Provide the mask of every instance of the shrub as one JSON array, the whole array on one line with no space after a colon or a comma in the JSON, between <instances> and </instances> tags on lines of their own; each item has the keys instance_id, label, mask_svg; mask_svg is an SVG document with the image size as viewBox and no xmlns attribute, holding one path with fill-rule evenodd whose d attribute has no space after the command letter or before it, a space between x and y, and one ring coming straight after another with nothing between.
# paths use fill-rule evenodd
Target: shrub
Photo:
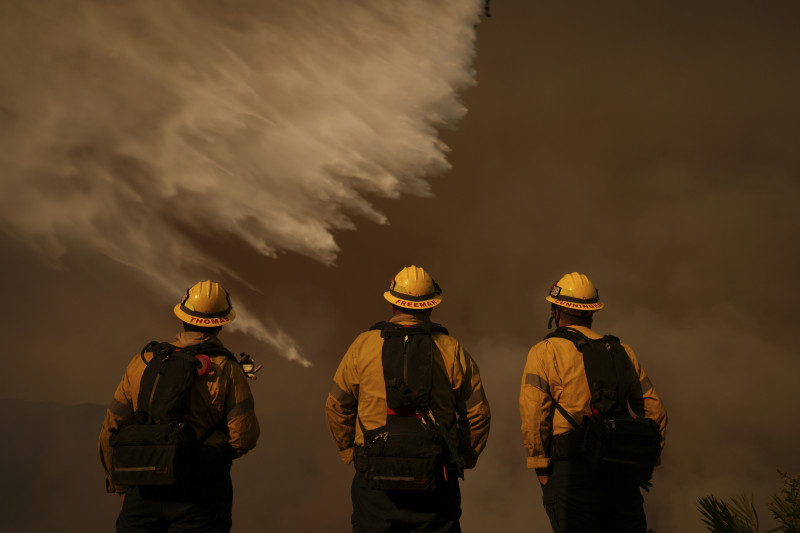
<instances>
[{"instance_id":1,"label":"shrub","mask_svg":"<svg viewBox=\"0 0 800 533\"><path fill-rule=\"evenodd\" d=\"M759 533L758 515L751 496L742 495L732 498L728 503L711 496L700 497L698 509L708 530L713 533ZM783 486L779 494L774 495L768 507L775 519L780 525L765 532L800 533L800 474L791 477L779 470L778 472L782 479Z\"/></svg>"}]
</instances>

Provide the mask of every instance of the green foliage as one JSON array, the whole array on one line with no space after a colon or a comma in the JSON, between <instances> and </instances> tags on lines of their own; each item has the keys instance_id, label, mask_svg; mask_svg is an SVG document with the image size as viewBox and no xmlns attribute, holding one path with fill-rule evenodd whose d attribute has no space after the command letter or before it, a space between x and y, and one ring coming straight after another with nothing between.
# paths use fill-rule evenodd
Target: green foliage
<instances>
[{"instance_id":1,"label":"green foliage","mask_svg":"<svg viewBox=\"0 0 800 533\"><path fill-rule=\"evenodd\" d=\"M698 509L708 530L713 533L759 533L758 516L751 496L741 495L726 502L717 499L713 496L700 497ZM769 505L769 509L780 526L769 530L764 533L780 532L785 533L800 533L800 474L793 477L779 471L783 484L780 494L774 496Z\"/></svg>"},{"instance_id":2,"label":"green foliage","mask_svg":"<svg viewBox=\"0 0 800 533\"><path fill-rule=\"evenodd\" d=\"M718 500L713 496L699 498L699 510L703 517L703 521L711 533L758 533L758 517L751 496L749 499L745 494L731 499L729 503Z\"/></svg>"},{"instance_id":3,"label":"green foliage","mask_svg":"<svg viewBox=\"0 0 800 533\"><path fill-rule=\"evenodd\" d=\"M779 471L780 476L782 477L783 487L778 495L774 495L772 501L769 505L769 509L775 519L781 526L777 531L785 533L800 533L800 474L791 477L783 472Z\"/></svg>"}]
</instances>

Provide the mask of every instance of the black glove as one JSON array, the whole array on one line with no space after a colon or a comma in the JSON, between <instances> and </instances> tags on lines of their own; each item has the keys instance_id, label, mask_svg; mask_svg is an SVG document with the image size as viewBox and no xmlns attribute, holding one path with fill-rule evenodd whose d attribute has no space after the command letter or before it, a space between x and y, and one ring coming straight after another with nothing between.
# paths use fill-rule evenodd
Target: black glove
<instances>
[{"instance_id":1,"label":"black glove","mask_svg":"<svg viewBox=\"0 0 800 533\"><path fill-rule=\"evenodd\" d=\"M654 466L648 466L640 465L638 471L638 475L640 487L647 492L649 492L653 485L651 481L653 474Z\"/></svg>"}]
</instances>

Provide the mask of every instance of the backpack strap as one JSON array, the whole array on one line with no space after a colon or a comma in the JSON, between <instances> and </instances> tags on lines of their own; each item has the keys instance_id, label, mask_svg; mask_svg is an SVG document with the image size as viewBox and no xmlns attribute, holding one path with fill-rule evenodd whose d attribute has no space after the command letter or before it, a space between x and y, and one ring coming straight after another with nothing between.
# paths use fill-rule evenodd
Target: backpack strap
<instances>
[{"instance_id":1,"label":"backpack strap","mask_svg":"<svg viewBox=\"0 0 800 533\"><path fill-rule=\"evenodd\" d=\"M156 387L160 377L163 360L174 352L175 346L166 342L151 341L140 351L140 356L146 367L141 379L137 404L136 419L138 424L146 424L152 422L150 414ZM149 361L145 358L145 353L152 352L153 356Z\"/></svg>"},{"instance_id":2,"label":"backpack strap","mask_svg":"<svg viewBox=\"0 0 800 533\"><path fill-rule=\"evenodd\" d=\"M238 363L238 361L233 353L219 344L206 341L200 344L182 349L186 351L194 348L194 353L191 355L204 354L210 357L215 356L223 355L233 361Z\"/></svg>"},{"instance_id":3,"label":"backpack strap","mask_svg":"<svg viewBox=\"0 0 800 533\"><path fill-rule=\"evenodd\" d=\"M144 346L140 352L140 356L145 365L149 365L149 363L145 357L145 353L151 352L155 352L155 347L163 343L159 342L154 340L148 343L148 344Z\"/></svg>"},{"instance_id":4,"label":"backpack strap","mask_svg":"<svg viewBox=\"0 0 800 533\"><path fill-rule=\"evenodd\" d=\"M582 428L569 413L565 408L564 409L556 399L551 397L555 406L562 415L576 430L580 430Z\"/></svg>"},{"instance_id":5,"label":"backpack strap","mask_svg":"<svg viewBox=\"0 0 800 533\"><path fill-rule=\"evenodd\" d=\"M586 336L577 330L567 327L560 327L555 330L547 334L543 339L558 338L563 338L572 342L577 347L578 351L582 351L583 346L591 340Z\"/></svg>"},{"instance_id":6,"label":"backpack strap","mask_svg":"<svg viewBox=\"0 0 800 533\"><path fill-rule=\"evenodd\" d=\"M199 354L204 354L210 356L224 355L235 362L238 362L234 354L224 347L216 343L206 341L200 344L184 347L179 349L169 342L161 342L153 340L149 342L140 352L140 357L147 366L149 363L145 357L145 354L151 352L155 353L156 349L162 352L172 352L177 349L182 353L193 356Z\"/></svg>"}]
</instances>

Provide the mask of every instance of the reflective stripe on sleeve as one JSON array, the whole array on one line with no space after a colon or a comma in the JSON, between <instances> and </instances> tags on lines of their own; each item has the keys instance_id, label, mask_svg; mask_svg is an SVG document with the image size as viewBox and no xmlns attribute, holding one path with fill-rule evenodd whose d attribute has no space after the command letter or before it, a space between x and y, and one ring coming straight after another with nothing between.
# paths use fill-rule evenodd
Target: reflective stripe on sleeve
<instances>
[{"instance_id":1,"label":"reflective stripe on sleeve","mask_svg":"<svg viewBox=\"0 0 800 533\"><path fill-rule=\"evenodd\" d=\"M640 383L642 392L645 392L651 389L653 386L649 378L645 377Z\"/></svg>"},{"instance_id":2,"label":"reflective stripe on sleeve","mask_svg":"<svg viewBox=\"0 0 800 533\"><path fill-rule=\"evenodd\" d=\"M123 403L113 398L108 408L109 411L116 416L122 419L126 419L133 415L133 406Z\"/></svg>"},{"instance_id":3,"label":"reflective stripe on sleeve","mask_svg":"<svg viewBox=\"0 0 800 533\"><path fill-rule=\"evenodd\" d=\"M335 382L333 382L330 392L330 394L335 400L341 404L346 408L355 408L357 405L357 401L355 397L351 394L343 389Z\"/></svg>"},{"instance_id":4,"label":"reflective stripe on sleeve","mask_svg":"<svg viewBox=\"0 0 800 533\"><path fill-rule=\"evenodd\" d=\"M477 405L485 400L485 395L483 389L479 389L472 392L472 393L467 400L466 405L467 409L470 409Z\"/></svg>"},{"instance_id":5,"label":"reflective stripe on sleeve","mask_svg":"<svg viewBox=\"0 0 800 533\"><path fill-rule=\"evenodd\" d=\"M229 421L237 417L252 411L254 410L254 400L252 396L248 398L237 404L227 413L226 418Z\"/></svg>"},{"instance_id":6,"label":"reflective stripe on sleeve","mask_svg":"<svg viewBox=\"0 0 800 533\"><path fill-rule=\"evenodd\" d=\"M532 373L528 373L525 377L525 384L529 384L537 388L550 395L550 390L549 383L542 378L538 375Z\"/></svg>"}]
</instances>

